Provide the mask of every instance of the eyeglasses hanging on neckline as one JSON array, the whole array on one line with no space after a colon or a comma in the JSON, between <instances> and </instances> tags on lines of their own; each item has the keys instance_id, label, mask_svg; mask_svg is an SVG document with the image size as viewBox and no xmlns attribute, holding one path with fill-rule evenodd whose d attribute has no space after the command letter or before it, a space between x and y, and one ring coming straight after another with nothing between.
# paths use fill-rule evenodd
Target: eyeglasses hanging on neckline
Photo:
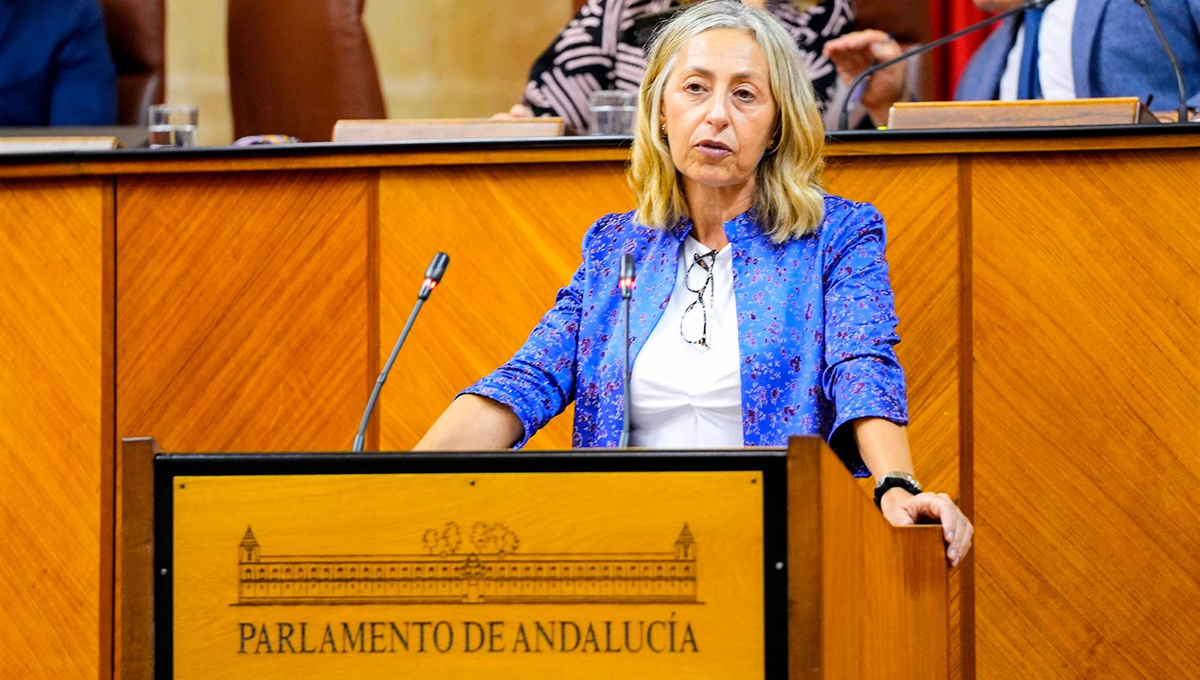
<instances>
[{"instance_id":1,"label":"eyeglasses hanging on neckline","mask_svg":"<svg viewBox=\"0 0 1200 680\"><path fill-rule=\"evenodd\" d=\"M697 298L686 307L681 318L680 327L681 335L686 342L709 349L709 340L707 330L708 304L705 299L707 294L710 298L713 281L713 272L718 251L712 250L706 253L697 253L692 255L692 261L685 272L685 284L688 290L696 294ZM699 326L699 333L697 338L696 327Z\"/></svg>"}]
</instances>

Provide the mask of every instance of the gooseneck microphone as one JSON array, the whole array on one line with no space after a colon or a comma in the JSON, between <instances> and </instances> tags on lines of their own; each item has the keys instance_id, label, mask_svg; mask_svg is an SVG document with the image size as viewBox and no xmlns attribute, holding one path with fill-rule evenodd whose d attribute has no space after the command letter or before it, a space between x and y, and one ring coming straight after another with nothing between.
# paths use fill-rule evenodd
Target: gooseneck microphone
<instances>
[{"instance_id":1,"label":"gooseneck microphone","mask_svg":"<svg viewBox=\"0 0 1200 680\"><path fill-rule=\"evenodd\" d=\"M911 58L927 52L1012 16L1030 9L1042 9L1049 5L1054 0L1028 0L1017 7L998 15L989 18L932 42L924 44L893 59L871 66L854 79L842 104L837 126L837 130L846 130L848 123L850 102L859 85L876 72L883 70Z\"/></svg>"},{"instance_id":2,"label":"gooseneck microphone","mask_svg":"<svg viewBox=\"0 0 1200 680\"><path fill-rule=\"evenodd\" d=\"M1189 123L1186 86L1183 73L1178 61L1166 37L1148 0L1134 0L1134 2L1143 8L1169 60L1177 82L1179 100L1178 111L1178 123Z\"/></svg>"},{"instance_id":3,"label":"gooseneck microphone","mask_svg":"<svg viewBox=\"0 0 1200 680\"><path fill-rule=\"evenodd\" d=\"M624 448L628 446L631 430L631 389L630 385L631 371L629 360L630 330L630 304L635 281L635 259L633 254L623 254L620 261L618 284L624 308L623 357L623 397L624 413L622 430L619 442L619 447Z\"/></svg>"},{"instance_id":4,"label":"gooseneck microphone","mask_svg":"<svg viewBox=\"0 0 1200 680\"><path fill-rule=\"evenodd\" d=\"M354 440L352 451L356 453L363 451L366 430L382 388L405 340L410 331L421 308L434 289L441 281L449 262L449 256L443 252L439 252L434 257L426 272L414 306L403 329L394 346L375 384L365 409L358 431Z\"/></svg>"}]
</instances>

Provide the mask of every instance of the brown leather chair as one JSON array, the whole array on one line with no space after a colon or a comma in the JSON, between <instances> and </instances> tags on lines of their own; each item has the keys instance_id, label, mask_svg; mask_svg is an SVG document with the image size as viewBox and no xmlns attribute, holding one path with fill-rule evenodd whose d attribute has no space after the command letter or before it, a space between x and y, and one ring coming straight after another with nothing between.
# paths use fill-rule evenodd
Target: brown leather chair
<instances>
[{"instance_id":1,"label":"brown leather chair","mask_svg":"<svg viewBox=\"0 0 1200 680\"><path fill-rule=\"evenodd\" d=\"M117 72L118 113L117 120L120 125L147 125L149 105L164 102L165 91L164 20L164 0L101 0L105 19L107 38Z\"/></svg>"},{"instance_id":2,"label":"brown leather chair","mask_svg":"<svg viewBox=\"0 0 1200 680\"><path fill-rule=\"evenodd\" d=\"M376 67L361 19L363 0L229 0L228 36L230 87L235 135L288 134L305 141L330 141L333 125L338 119L377 119L387 117Z\"/></svg>"}]
</instances>

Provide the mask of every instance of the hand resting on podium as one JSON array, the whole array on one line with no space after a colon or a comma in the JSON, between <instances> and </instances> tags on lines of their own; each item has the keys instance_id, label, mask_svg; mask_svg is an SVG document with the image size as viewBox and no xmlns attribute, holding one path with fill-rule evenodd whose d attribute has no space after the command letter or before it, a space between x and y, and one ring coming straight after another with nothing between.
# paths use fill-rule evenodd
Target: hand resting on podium
<instances>
[{"instance_id":1,"label":"hand resting on podium","mask_svg":"<svg viewBox=\"0 0 1200 680\"><path fill-rule=\"evenodd\" d=\"M471 394L464 394L455 400L413 449L442 451L499 449L511 447L522 439L523 425L512 409L497 401ZM883 514L893 525L904 526L931 519L940 522L947 545L947 557L955 567L971 548L974 527L947 494L924 492L915 495L900 487L887 490L881 497L880 507ZM902 470L911 474L912 466L905 429L885 419L870 418L853 421L854 434L865 462L880 483L890 471Z\"/></svg>"}]
</instances>

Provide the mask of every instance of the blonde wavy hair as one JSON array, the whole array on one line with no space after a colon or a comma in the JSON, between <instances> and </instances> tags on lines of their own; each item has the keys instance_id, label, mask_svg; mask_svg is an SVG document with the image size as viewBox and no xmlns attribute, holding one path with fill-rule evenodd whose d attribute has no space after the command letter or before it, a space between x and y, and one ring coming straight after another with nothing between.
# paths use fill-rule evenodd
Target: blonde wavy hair
<instances>
[{"instance_id":1,"label":"blonde wavy hair","mask_svg":"<svg viewBox=\"0 0 1200 680\"><path fill-rule=\"evenodd\" d=\"M754 206L765 230L778 243L812 232L823 219L824 130L812 86L804 70L805 61L792 37L770 14L733 0L705 0L689 7L660 30L650 50L646 72L640 88L631 159L627 175L638 202L634 218L639 223L652 228L668 228L687 215L687 206L666 139L659 131L664 89L683 46L692 38L709 30L732 29L748 32L759 43L768 64L770 90L777 107L777 146L760 160L757 171Z\"/></svg>"}]
</instances>

